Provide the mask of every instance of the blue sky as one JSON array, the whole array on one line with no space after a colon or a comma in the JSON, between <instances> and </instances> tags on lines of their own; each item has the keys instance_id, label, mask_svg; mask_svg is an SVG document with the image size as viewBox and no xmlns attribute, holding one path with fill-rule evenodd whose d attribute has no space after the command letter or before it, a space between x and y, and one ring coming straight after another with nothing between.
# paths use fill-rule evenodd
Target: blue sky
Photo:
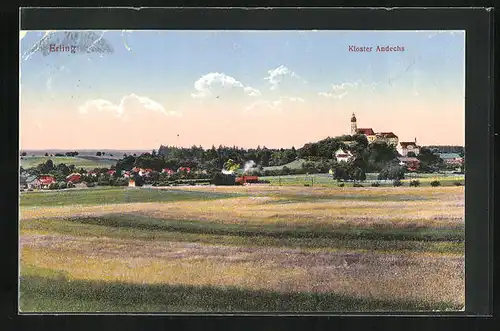
<instances>
[{"instance_id":1,"label":"blue sky","mask_svg":"<svg viewBox=\"0 0 500 331\"><path fill-rule=\"evenodd\" d=\"M39 52L30 52L31 48L45 35L46 31L30 31L20 40L21 62L21 111L34 118L37 109L44 108L44 112L74 112L87 100L107 100L117 106L124 96L132 94L149 98L160 104L166 110L189 115L199 100L193 100L192 94L196 92L195 82L209 73L224 74L226 78L217 81L221 86L223 80L230 77L243 86L257 90L263 103L272 104L281 98L294 98L304 100L301 107L324 112L341 105L335 104L330 109L326 102L345 102L346 113L355 109L363 114L366 104L377 104L378 113L386 100L398 100L398 109L404 100L413 103L407 105L415 114L415 101L409 100L409 96L426 105L436 104L436 109L425 111L422 116L429 116L443 109L449 109L450 102L462 106L456 110L458 117L463 116L464 80L464 32L408 31L404 32L360 31L94 31L115 49L112 53L88 53L72 54L67 52L53 53L44 56ZM367 46L404 46L405 52L348 52L348 45ZM334 89L339 94L343 89L333 87L343 83L353 84L358 82L357 88L345 98L341 96L325 97ZM232 108L246 109L257 99L247 100L238 96L241 106L229 101ZM458 132L463 131L463 123L459 121L452 140L459 142ZM274 90L269 76L274 69L279 83ZM64 32L52 32L54 42ZM206 88L213 87L212 82L206 82ZM439 106L440 101L448 104Z\"/></svg>"}]
</instances>

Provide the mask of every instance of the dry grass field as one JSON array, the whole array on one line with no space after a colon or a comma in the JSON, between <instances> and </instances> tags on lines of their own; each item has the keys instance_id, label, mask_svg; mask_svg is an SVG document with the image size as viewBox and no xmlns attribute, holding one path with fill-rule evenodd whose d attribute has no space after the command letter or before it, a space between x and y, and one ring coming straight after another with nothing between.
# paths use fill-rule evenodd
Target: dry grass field
<instances>
[{"instance_id":1,"label":"dry grass field","mask_svg":"<svg viewBox=\"0 0 500 331\"><path fill-rule=\"evenodd\" d=\"M251 185L242 187L229 187L123 188L35 193L22 193L20 226L21 294L20 308L22 312L41 311L114 311L167 312L190 311L308 311L461 310L464 304L464 187L431 187L337 188Z\"/></svg>"}]
</instances>

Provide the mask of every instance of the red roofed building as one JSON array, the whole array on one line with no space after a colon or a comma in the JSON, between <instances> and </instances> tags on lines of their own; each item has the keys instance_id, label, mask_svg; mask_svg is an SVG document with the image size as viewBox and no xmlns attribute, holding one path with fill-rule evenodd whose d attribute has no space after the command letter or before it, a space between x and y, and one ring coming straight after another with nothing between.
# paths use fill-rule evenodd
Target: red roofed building
<instances>
[{"instance_id":1,"label":"red roofed building","mask_svg":"<svg viewBox=\"0 0 500 331\"><path fill-rule=\"evenodd\" d=\"M357 119L354 113L353 113L350 121L351 125L351 135L360 134L365 135L367 139L369 144L370 144L376 141L383 141L390 145L397 146L398 144L398 137L392 132L381 132L377 133L371 128L357 128Z\"/></svg>"},{"instance_id":2,"label":"red roofed building","mask_svg":"<svg viewBox=\"0 0 500 331\"><path fill-rule=\"evenodd\" d=\"M420 148L416 143L416 137L414 142L400 142L400 147L398 148L398 152L403 156L408 156L408 153L413 153L415 157L416 156L419 154Z\"/></svg>"},{"instance_id":3,"label":"red roofed building","mask_svg":"<svg viewBox=\"0 0 500 331\"><path fill-rule=\"evenodd\" d=\"M134 172L138 173L141 169L137 167L135 167L131 170Z\"/></svg>"},{"instance_id":4,"label":"red roofed building","mask_svg":"<svg viewBox=\"0 0 500 331\"><path fill-rule=\"evenodd\" d=\"M77 173L72 173L66 177L66 181L68 182L77 183L81 181L81 174Z\"/></svg>"},{"instance_id":5,"label":"red roofed building","mask_svg":"<svg viewBox=\"0 0 500 331\"><path fill-rule=\"evenodd\" d=\"M258 180L259 182L258 176L241 176L237 178L236 177L235 183L238 184L242 185L248 183L258 183Z\"/></svg>"},{"instance_id":6,"label":"red roofed building","mask_svg":"<svg viewBox=\"0 0 500 331\"><path fill-rule=\"evenodd\" d=\"M191 170L189 167L180 167L178 170L178 172L183 172L183 171L188 173L192 171Z\"/></svg>"},{"instance_id":7,"label":"red roofed building","mask_svg":"<svg viewBox=\"0 0 500 331\"><path fill-rule=\"evenodd\" d=\"M372 128L360 128L356 130L358 134L371 135L375 135L375 133Z\"/></svg>"},{"instance_id":8,"label":"red roofed building","mask_svg":"<svg viewBox=\"0 0 500 331\"><path fill-rule=\"evenodd\" d=\"M47 188L48 188L49 185L53 183L56 183L56 181L55 177L47 175L42 175L44 176L40 176L38 179L42 187Z\"/></svg>"},{"instance_id":9,"label":"red roofed building","mask_svg":"<svg viewBox=\"0 0 500 331\"><path fill-rule=\"evenodd\" d=\"M407 167L409 171L415 171L419 168L420 164L420 162L417 158L413 157L398 157L399 162L400 160L400 165L403 165Z\"/></svg>"},{"instance_id":10,"label":"red roofed building","mask_svg":"<svg viewBox=\"0 0 500 331\"><path fill-rule=\"evenodd\" d=\"M168 173L166 174L170 175L174 174L174 171L171 169L165 168L166 169L162 169L162 173Z\"/></svg>"},{"instance_id":11,"label":"red roofed building","mask_svg":"<svg viewBox=\"0 0 500 331\"><path fill-rule=\"evenodd\" d=\"M109 175L113 175L117 172L114 170L108 170L107 173Z\"/></svg>"}]
</instances>

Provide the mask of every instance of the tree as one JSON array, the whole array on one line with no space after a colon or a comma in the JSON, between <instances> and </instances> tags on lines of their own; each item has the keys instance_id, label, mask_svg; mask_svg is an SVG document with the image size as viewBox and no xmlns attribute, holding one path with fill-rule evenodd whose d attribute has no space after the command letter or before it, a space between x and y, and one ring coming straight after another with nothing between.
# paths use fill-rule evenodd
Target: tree
<instances>
[{"instance_id":1,"label":"tree","mask_svg":"<svg viewBox=\"0 0 500 331\"><path fill-rule=\"evenodd\" d=\"M45 156L48 157L50 155L47 153L45 153Z\"/></svg>"},{"instance_id":2,"label":"tree","mask_svg":"<svg viewBox=\"0 0 500 331\"><path fill-rule=\"evenodd\" d=\"M27 155L27 153L26 152L22 152L21 155L22 157L23 155L23 157Z\"/></svg>"},{"instance_id":3,"label":"tree","mask_svg":"<svg viewBox=\"0 0 500 331\"><path fill-rule=\"evenodd\" d=\"M99 156L99 158L102 154L99 150L96 154L96 156Z\"/></svg>"},{"instance_id":4,"label":"tree","mask_svg":"<svg viewBox=\"0 0 500 331\"><path fill-rule=\"evenodd\" d=\"M395 164L390 164L386 167L379 173L378 178L380 180L390 179L394 180L397 179L404 179L405 175L405 168L406 167Z\"/></svg>"},{"instance_id":5,"label":"tree","mask_svg":"<svg viewBox=\"0 0 500 331\"><path fill-rule=\"evenodd\" d=\"M439 156L439 155L434 154L430 149L422 147L419 154L416 158L420 161L420 165L419 170L425 172L430 172L435 171L441 168L444 164L442 160Z\"/></svg>"},{"instance_id":6,"label":"tree","mask_svg":"<svg viewBox=\"0 0 500 331\"><path fill-rule=\"evenodd\" d=\"M223 168L231 172L233 172L239 169L240 167L241 166L234 161L235 160L229 159L224 163L224 167Z\"/></svg>"},{"instance_id":7,"label":"tree","mask_svg":"<svg viewBox=\"0 0 500 331\"><path fill-rule=\"evenodd\" d=\"M66 176L70 174L70 168L63 163L61 163L56 166L56 169L62 173L62 174Z\"/></svg>"}]
</instances>

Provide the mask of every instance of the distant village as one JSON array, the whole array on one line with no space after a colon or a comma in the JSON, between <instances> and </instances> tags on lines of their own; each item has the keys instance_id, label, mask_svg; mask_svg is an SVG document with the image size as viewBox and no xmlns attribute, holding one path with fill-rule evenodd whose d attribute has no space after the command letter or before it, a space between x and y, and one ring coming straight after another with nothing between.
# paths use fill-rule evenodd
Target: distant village
<instances>
[{"instance_id":1,"label":"distant village","mask_svg":"<svg viewBox=\"0 0 500 331\"><path fill-rule=\"evenodd\" d=\"M145 155L152 163L144 162L151 167L134 166L135 161L144 155L137 157L128 156L109 168L96 168L92 170L88 170L81 168L77 170L75 166L62 164L56 165L49 159L46 164L39 165L36 169L21 169L20 178L20 190L57 189L80 187L87 187L95 185L141 186L145 183L181 183L186 180L209 183L213 183L214 171L217 175L224 174L239 174L238 178L232 180L234 184L242 184L260 182L259 177L251 175L246 166L244 172L240 164L231 159L239 157L225 152L218 151L213 147L205 152L201 148L201 153L211 154L213 159L207 164L212 164L212 168L200 166L186 166L193 163L193 158L186 159L185 164L162 166L162 163L153 163L157 158L165 159L167 151L157 155L153 150L153 155L146 153ZM358 128L358 122L354 112L350 119L350 132L342 142L341 147L333 150L328 158L333 159L336 164L352 164L357 157L351 150L357 143L354 137L365 136L369 145L383 142L388 146L394 147L397 152L396 161L408 171L419 171L422 161L418 158L423 148L417 144L417 137L412 141L400 141L397 135L392 132L378 132L371 128ZM464 158L458 153L448 153L438 149L426 146L427 153L432 152L448 169L463 170ZM291 151L275 150L271 156L278 154L288 158L274 162L283 164L281 170L287 169L284 165L299 159L301 154L293 149ZM276 167L265 167L261 164L250 171L256 174L267 175L284 174L282 172L267 170ZM296 174L305 173L326 172L333 173L330 164L325 164L322 170L314 167L295 171ZM254 151L250 151L250 156L261 153L265 155L270 154L269 150L259 148ZM120 163L127 158L132 158L125 170ZM73 157L78 156L77 152L65 153ZM231 163L232 170L228 170L228 162ZM222 154L226 156L224 160L220 159ZM291 170L285 174L294 174ZM312 144L305 144L304 149ZM161 146L159 152L165 147ZM99 151L96 156L101 156Z\"/></svg>"},{"instance_id":2,"label":"distant village","mask_svg":"<svg viewBox=\"0 0 500 331\"><path fill-rule=\"evenodd\" d=\"M420 160L416 157L419 155L421 147L417 145L417 138L415 137L414 141L403 141L399 142L399 137L392 132L376 132L371 128L358 128L356 115L353 112L351 119L351 126L350 135L353 136L359 134L366 136L369 144L380 142L384 142L387 144L395 147L399 154L398 159L401 165L406 166L411 171L419 170ZM443 152L432 150L441 158L445 164L458 167L462 166L464 161L462 156L457 153L441 153ZM343 161L347 162L354 156L351 152L338 149L335 153L337 161ZM348 145L353 142L345 142Z\"/></svg>"}]
</instances>

